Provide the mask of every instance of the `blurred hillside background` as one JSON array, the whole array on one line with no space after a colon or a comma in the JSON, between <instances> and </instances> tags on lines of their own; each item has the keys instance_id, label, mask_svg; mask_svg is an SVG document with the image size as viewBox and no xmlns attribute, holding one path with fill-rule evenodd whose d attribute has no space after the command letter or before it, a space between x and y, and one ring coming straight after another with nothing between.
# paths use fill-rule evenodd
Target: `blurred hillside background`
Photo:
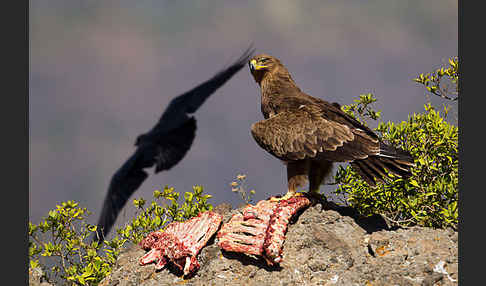
<instances>
[{"instance_id":1,"label":"blurred hillside background","mask_svg":"<svg viewBox=\"0 0 486 286\"><path fill-rule=\"evenodd\" d=\"M171 99L207 79L237 59L252 41L257 53L265 52L281 59L303 91L329 101L349 104L362 93L372 92L378 100L376 108L382 110L382 121L403 121L413 112L421 112L426 101L423 87L412 81L417 74L431 71L458 53L457 1L445 0L415 1L386 0L378 1L251 1L144 1L52 0L48 1L30 1L29 150L29 198L30 220L35 224L61 201L74 200L94 213L88 222L96 223L112 175L133 152L136 137L152 128ZM286 192L286 175L284 165L256 145L250 134L250 124L262 119L259 89L245 68L208 99L196 114L198 128L193 146L184 159L170 171L150 176L132 198L151 198L153 191L170 184L179 192L191 191L193 185L198 184L214 197L209 201L214 205L227 201L236 206L243 202L229 185L237 174L247 174L247 186L256 190L255 201ZM130 218L133 209L131 202L119 216L118 225ZM431 95L430 101L438 107L447 102ZM457 103L453 103L452 116L457 117ZM330 190L336 186L323 186L321 190Z\"/></svg>"}]
</instances>

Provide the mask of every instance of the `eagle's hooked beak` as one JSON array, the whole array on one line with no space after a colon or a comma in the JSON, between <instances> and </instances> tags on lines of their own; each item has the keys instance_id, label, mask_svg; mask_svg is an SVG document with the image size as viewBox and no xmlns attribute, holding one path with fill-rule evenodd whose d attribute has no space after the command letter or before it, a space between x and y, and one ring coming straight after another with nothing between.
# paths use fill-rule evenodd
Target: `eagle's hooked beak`
<instances>
[{"instance_id":1,"label":"eagle's hooked beak","mask_svg":"<svg viewBox=\"0 0 486 286\"><path fill-rule=\"evenodd\" d=\"M256 60L252 59L254 60L249 61L249 65L250 71L254 72L253 71L255 70Z\"/></svg>"},{"instance_id":2,"label":"eagle's hooked beak","mask_svg":"<svg viewBox=\"0 0 486 286\"><path fill-rule=\"evenodd\" d=\"M249 62L249 66L251 71L260 70L265 68L268 66L263 65L259 65L255 59L253 59Z\"/></svg>"}]
</instances>

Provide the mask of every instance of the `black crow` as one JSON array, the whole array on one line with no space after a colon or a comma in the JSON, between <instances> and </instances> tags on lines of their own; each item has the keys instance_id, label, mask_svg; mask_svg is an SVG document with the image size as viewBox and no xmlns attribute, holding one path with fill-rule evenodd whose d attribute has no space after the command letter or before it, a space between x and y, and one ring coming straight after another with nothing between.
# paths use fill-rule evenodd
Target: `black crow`
<instances>
[{"instance_id":1,"label":"black crow","mask_svg":"<svg viewBox=\"0 0 486 286\"><path fill-rule=\"evenodd\" d=\"M208 97L224 84L247 64L254 51L251 45L236 62L227 68L219 72L208 80L185 93L174 98L170 103L155 126L148 132L137 137L135 144L137 148L133 155L121 166L112 177L97 225L97 239L101 239L109 233L119 213L130 197L140 186L149 175L143 169L155 166L155 174L171 168L181 161L190 148L195 137L196 125L196 119L192 116Z\"/></svg>"}]
</instances>

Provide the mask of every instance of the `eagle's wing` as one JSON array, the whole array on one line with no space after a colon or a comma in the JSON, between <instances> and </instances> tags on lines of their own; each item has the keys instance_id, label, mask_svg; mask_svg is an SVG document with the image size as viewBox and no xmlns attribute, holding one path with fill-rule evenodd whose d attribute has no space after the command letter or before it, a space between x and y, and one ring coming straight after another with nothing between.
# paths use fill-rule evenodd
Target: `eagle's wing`
<instances>
[{"instance_id":1,"label":"eagle's wing","mask_svg":"<svg viewBox=\"0 0 486 286\"><path fill-rule=\"evenodd\" d=\"M379 151L379 141L369 137L362 131L323 117L319 106L307 105L303 105L297 110L282 112L273 117L256 123L252 125L251 132L255 140L261 147L280 159L286 161L300 160L309 158L324 159L331 161L342 162L365 158Z\"/></svg>"}]
</instances>

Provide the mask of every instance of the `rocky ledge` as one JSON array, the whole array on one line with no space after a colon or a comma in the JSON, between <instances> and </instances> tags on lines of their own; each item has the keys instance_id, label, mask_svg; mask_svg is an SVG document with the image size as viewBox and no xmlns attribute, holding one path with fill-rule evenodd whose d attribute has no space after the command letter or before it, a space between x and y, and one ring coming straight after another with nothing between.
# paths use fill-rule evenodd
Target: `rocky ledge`
<instances>
[{"instance_id":1,"label":"rocky ledge","mask_svg":"<svg viewBox=\"0 0 486 286\"><path fill-rule=\"evenodd\" d=\"M124 250L111 274L100 285L120 286L131 285L269 285L440 285L458 285L458 264L457 245L458 235L456 231L418 227L390 230L379 216L359 219L350 208L323 209L321 205L317 204L295 217L289 226L283 252L283 262L278 267L269 267L263 259L236 253L223 252L217 245L216 238L212 238L198 256L201 267L195 275L189 278L183 279L178 269L171 267L156 272L153 264L139 267L138 260L146 252L137 245L133 245ZM224 223L238 210L231 210L229 205L223 204L214 209L224 215Z\"/></svg>"}]
</instances>

